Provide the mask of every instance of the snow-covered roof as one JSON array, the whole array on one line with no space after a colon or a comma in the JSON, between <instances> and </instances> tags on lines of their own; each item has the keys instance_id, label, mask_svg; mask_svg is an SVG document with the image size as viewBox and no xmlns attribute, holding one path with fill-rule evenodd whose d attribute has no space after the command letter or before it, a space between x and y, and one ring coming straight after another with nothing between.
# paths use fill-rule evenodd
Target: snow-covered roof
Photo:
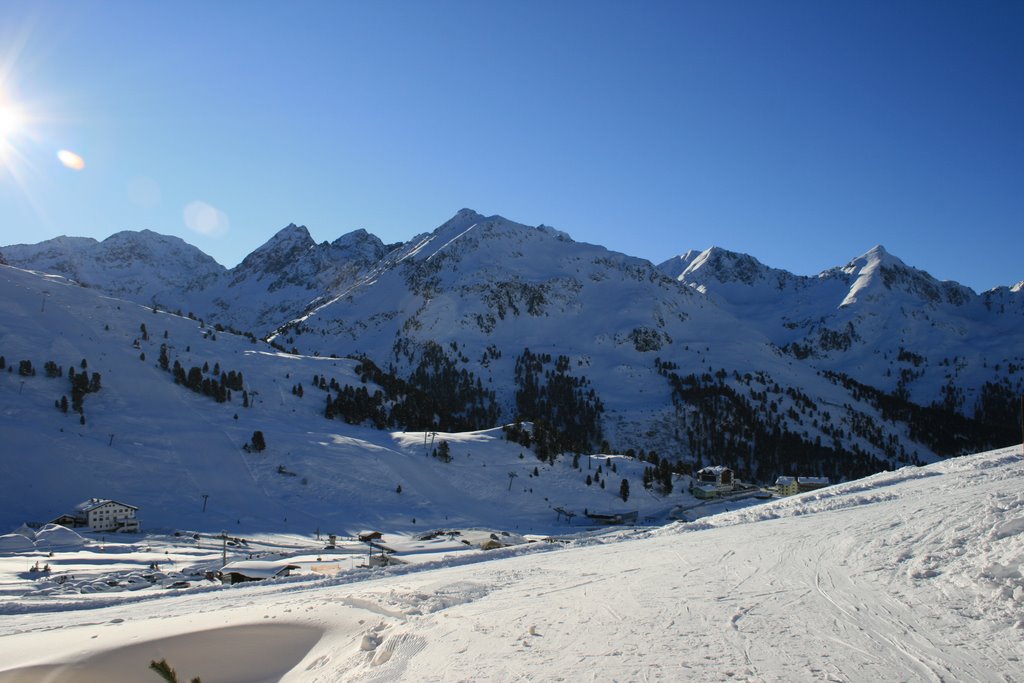
<instances>
[{"instance_id":1,"label":"snow-covered roof","mask_svg":"<svg viewBox=\"0 0 1024 683\"><path fill-rule=\"evenodd\" d=\"M21 535L33 541L35 537L36 531L24 523L12 532L12 533Z\"/></svg>"},{"instance_id":2,"label":"snow-covered roof","mask_svg":"<svg viewBox=\"0 0 1024 683\"><path fill-rule=\"evenodd\" d=\"M776 481L776 485L781 486L786 486L791 485L795 482L795 478L791 476L779 476Z\"/></svg>"},{"instance_id":3,"label":"snow-covered roof","mask_svg":"<svg viewBox=\"0 0 1024 683\"><path fill-rule=\"evenodd\" d=\"M297 569L299 565L271 561L251 560L243 560L230 563L226 565L221 569L222 573L236 573L251 578L265 579L277 576L284 571L291 569Z\"/></svg>"},{"instance_id":4,"label":"snow-covered roof","mask_svg":"<svg viewBox=\"0 0 1024 683\"><path fill-rule=\"evenodd\" d=\"M727 471L732 472L731 468L725 466L719 465L709 466L703 468L698 472L701 473L706 472L710 473L719 474Z\"/></svg>"},{"instance_id":5,"label":"snow-covered roof","mask_svg":"<svg viewBox=\"0 0 1024 683\"><path fill-rule=\"evenodd\" d=\"M50 546L80 546L86 544L87 540L73 530L57 524L47 524L37 532L35 541L37 547Z\"/></svg>"},{"instance_id":6,"label":"snow-covered roof","mask_svg":"<svg viewBox=\"0 0 1024 683\"><path fill-rule=\"evenodd\" d=\"M799 477L797 481L799 484L818 485L827 485L831 482L828 477Z\"/></svg>"},{"instance_id":7,"label":"snow-covered roof","mask_svg":"<svg viewBox=\"0 0 1024 683\"><path fill-rule=\"evenodd\" d=\"M87 512L109 503L112 503L133 509L138 511L138 507L116 501L109 499L92 498L79 504L74 509L78 512Z\"/></svg>"}]
</instances>

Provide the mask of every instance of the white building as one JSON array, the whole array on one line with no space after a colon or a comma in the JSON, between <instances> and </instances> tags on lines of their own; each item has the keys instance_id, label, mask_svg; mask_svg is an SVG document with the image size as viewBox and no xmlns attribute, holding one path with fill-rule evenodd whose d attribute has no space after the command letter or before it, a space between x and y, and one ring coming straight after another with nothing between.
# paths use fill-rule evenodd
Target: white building
<instances>
[{"instance_id":1,"label":"white building","mask_svg":"<svg viewBox=\"0 0 1024 683\"><path fill-rule=\"evenodd\" d=\"M720 487L732 487L734 484L734 477L733 472L730 468L719 465L705 467L697 472L697 478L701 484L711 484Z\"/></svg>"},{"instance_id":2,"label":"white building","mask_svg":"<svg viewBox=\"0 0 1024 683\"><path fill-rule=\"evenodd\" d=\"M775 483L779 493L782 496L789 496L797 494L799 490L796 477L788 476L779 476Z\"/></svg>"},{"instance_id":3,"label":"white building","mask_svg":"<svg viewBox=\"0 0 1024 683\"><path fill-rule=\"evenodd\" d=\"M137 507L107 499L92 498L76 506L73 516L75 521L74 526L88 527L94 531L138 532L140 528L140 522L136 517Z\"/></svg>"}]
</instances>

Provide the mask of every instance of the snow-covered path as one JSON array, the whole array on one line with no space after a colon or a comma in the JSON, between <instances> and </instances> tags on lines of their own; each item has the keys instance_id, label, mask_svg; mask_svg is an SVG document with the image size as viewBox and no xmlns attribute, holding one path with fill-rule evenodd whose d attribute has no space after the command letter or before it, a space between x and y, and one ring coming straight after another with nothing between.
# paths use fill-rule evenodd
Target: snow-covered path
<instances>
[{"instance_id":1,"label":"snow-covered path","mask_svg":"<svg viewBox=\"0 0 1024 683\"><path fill-rule=\"evenodd\" d=\"M578 547L481 563L405 573L353 584L335 580L246 586L100 609L0 615L0 667L10 668L69 661L75 666L0 672L0 681L84 681L93 673L116 676L107 680L147 680L134 672L152 657L168 656L181 674L202 675L204 682L253 680L254 666L271 680L298 681L665 680L1012 681L1024 679L1024 485L1024 462L1017 448L896 472L683 525L623 534L610 542L582 541Z\"/></svg>"}]
</instances>

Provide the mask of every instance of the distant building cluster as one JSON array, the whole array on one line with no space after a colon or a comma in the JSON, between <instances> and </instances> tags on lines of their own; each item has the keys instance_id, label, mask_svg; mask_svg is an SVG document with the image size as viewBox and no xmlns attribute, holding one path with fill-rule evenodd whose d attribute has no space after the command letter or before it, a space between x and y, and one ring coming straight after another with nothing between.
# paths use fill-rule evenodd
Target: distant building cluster
<instances>
[{"instance_id":1,"label":"distant building cluster","mask_svg":"<svg viewBox=\"0 0 1024 683\"><path fill-rule=\"evenodd\" d=\"M689 491L697 498L704 500L750 495L756 491L757 487L736 479L733 470L725 466L718 465L701 468L697 473ZM780 476L776 480L774 490L769 489L764 495L788 496L829 486L831 482L828 477L806 477Z\"/></svg>"}]
</instances>

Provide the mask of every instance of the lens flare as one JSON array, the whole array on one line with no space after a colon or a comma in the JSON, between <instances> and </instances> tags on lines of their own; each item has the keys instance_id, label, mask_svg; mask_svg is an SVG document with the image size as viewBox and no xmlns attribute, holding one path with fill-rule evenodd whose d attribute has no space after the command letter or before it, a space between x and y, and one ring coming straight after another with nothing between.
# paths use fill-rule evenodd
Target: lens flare
<instances>
[{"instance_id":1,"label":"lens flare","mask_svg":"<svg viewBox=\"0 0 1024 683\"><path fill-rule=\"evenodd\" d=\"M73 170L80 171L85 167L85 163L82 157L71 151L63 149L57 152L57 156L61 163L66 167Z\"/></svg>"},{"instance_id":2,"label":"lens flare","mask_svg":"<svg viewBox=\"0 0 1024 683\"><path fill-rule=\"evenodd\" d=\"M185 224L190 229L205 236L218 237L224 235L230 228L230 221L224 212L205 202L196 200L185 206L183 211Z\"/></svg>"}]
</instances>

